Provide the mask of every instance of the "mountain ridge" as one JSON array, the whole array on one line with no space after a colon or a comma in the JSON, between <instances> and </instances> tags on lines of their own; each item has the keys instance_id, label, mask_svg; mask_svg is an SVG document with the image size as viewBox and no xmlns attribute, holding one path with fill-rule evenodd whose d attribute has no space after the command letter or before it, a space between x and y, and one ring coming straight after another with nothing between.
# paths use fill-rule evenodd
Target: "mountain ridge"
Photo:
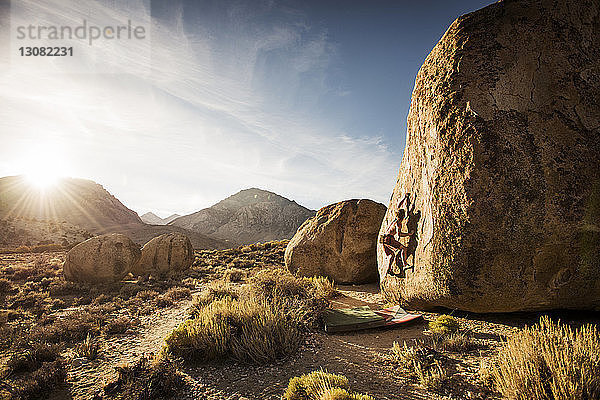
<instances>
[{"instance_id":1,"label":"mountain ridge","mask_svg":"<svg viewBox=\"0 0 600 400\"><path fill-rule=\"evenodd\" d=\"M156 235L177 231L187 235L195 248L219 249L231 247L227 242L178 227L169 227L165 225L151 225L144 223L137 213L127 207L101 185L91 180L76 178L62 178L52 187L41 190L30 184L26 177L20 175L0 178L0 247L13 247L26 244L40 244L50 240L55 243L64 245L82 241L93 235L108 233L124 233L141 246Z\"/></svg>"},{"instance_id":2,"label":"mountain ridge","mask_svg":"<svg viewBox=\"0 0 600 400\"><path fill-rule=\"evenodd\" d=\"M148 212L140 216L141 220L145 223L153 225L166 225L170 222L182 216L178 214L173 214L165 218L162 218L152 212Z\"/></svg>"},{"instance_id":3,"label":"mountain ridge","mask_svg":"<svg viewBox=\"0 0 600 400\"><path fill-rule=\"evenodd\" d=\"M204 234L219 239L239 244L247 244L262 241L289 239L294 235L298 227L307 219L314 215L314 211L300 205L295 202L273 192L257 188L248 188L240 191L220 201L212 206L178 218L168 224L172 226L177 226Z\"/></svg>"}]
</instances>

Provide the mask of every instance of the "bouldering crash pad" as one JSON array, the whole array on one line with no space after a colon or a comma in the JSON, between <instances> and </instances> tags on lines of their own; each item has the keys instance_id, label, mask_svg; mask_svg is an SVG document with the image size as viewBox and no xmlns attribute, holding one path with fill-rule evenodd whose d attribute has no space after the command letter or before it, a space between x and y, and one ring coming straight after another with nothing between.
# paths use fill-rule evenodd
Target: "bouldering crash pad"
<instances>
[{"instance_id":1,"label":"bouldering crash pad","mask_svg":"<svg viewBox=\"0 0 600 400\"><path fill-rule=\"evenodd\" d=\"M367 306L339 309L330 309L326 310L324 315L325 329L326 333L332 333L352 331L403 324L421 318L421 316L416 314L409 314L399 306L396 306L380 310L372 310Z\"/></svg>"}]
</instances>

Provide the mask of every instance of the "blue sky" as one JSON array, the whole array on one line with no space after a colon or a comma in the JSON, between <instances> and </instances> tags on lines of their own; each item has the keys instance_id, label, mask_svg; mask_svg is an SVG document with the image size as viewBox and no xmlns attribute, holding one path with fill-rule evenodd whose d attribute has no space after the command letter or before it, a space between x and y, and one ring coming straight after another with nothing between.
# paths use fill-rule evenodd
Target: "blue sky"
<instances>
[{"instance_id":1,"label":"blue sky","mask_svg":"<svg viewBox=\"0 0 600 400\"><path fill-rule=\"evenodd\" d=\"M93 46L77 43L75 58L57 60L15 58L19 42L3 34L0 87L0 176L34 172L40 169L65 175L89 178L102 184L129 207L141 213L151 210L162 216L194 212L244 188L258 187L278 193L313 209L348 198L370 198L388 205L405 144L406 120L416 73L430 51L456 17L488 5L490 1L252 1L155 1L133 0L118 3L107 1L13 0L11 14L2 16L4 30L23 24L78 23L83 16L99 24L130 19L149 28L146 41L99 42Z\"/></svg>"}]
</instances>

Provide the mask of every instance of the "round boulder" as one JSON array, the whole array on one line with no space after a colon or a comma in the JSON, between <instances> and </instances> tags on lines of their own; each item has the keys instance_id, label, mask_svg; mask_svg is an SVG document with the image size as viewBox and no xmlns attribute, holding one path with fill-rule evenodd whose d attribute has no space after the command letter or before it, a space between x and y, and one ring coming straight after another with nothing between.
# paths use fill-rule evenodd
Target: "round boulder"
<instances>
[{"instance_id":1,"label":"round boulder","mask_svg":"<svg viewBox=\"0 0 600 400\"><path fill-rule=\"evenodd\" d=\"M141 253L139 246L127 237L121 234L106 234L89 239L73 247L67 254L63 267L63 272L66 280L77 282L100 283L108 283L120 281L130 272L134 264L139 260Z\"/></svg>"},{"instance_id":2,"label":"round boulder","mask_svg":"<svg viewBox=\"0 0 600 400\"><path fill-rule=\"evenodd\" d=\"M132 273L139 275L151 274L160 275L164 275L175 274L189 269L193 263L194 259L194 250L190 240L186 235L176 232L172 232L155 237L145 244L142 249L142 255L139 261L134 267Z\"/></svg>"},{"instance_id":3,"label":"round boulder","mask_svg":"<svg viewBox=\"0 0 600 400\"><path fill-rule=\"evenodd\" d=\"M357 284L373 282L378 279L376 249L378 232L386 212L386 206L369 199L343 201L327 206L319 210L315 216L305 221L291 240L288 245L285 252L285 265L292 273L303 276L323 276L328 277L341 284Z\"/></svg>"}]
</instances>

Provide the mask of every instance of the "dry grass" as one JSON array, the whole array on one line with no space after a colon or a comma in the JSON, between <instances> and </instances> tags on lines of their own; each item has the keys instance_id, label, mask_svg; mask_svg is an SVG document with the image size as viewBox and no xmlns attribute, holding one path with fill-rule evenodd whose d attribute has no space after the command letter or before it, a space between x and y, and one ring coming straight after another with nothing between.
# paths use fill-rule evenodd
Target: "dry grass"
<instances>
[{"instance_id":1,"label":"dry grass","mask_svg":"<svg viewBox=\"0 0 600 400\"><path fill-rule=\"evenodd\" d=\"M276 305L257 298L247 298L242 300L226 297L212 302L198 310L195 318L188 320L173 331L165 340L168 351L185 359L203 362L229 356L239 360L257 363L264 363L290 354L297 349L300 339L300 333L296 322L282 309Z\"/></svg>"},{"instance_id":2,"label":"dry grass","mask_svg":"<svg viewBox=\"0 0 600 400\"><path fill-rule=\"evenodd\" d=\"M88 334L86 338L83 342L76 345L75 348L75 353L80 357L84 357L89 360L93 360L97 358L100 352L100 342L89 334Z\"/></svg>"},{"instance_id":3,"label":"dry grass","mask_svg":"<svg viewBox=\"0 0 600 400\"><path fill-rule=\"evenodd\" d=\"M587 325L574 330L568 326L553 322L547 317L543 317L538 324L526 328L509 338L499 353L495 367L492 372L496 388L505 398L522 400L529 399L569 400L574 399L586 400L600 398L600 335L595 326Z\"/></svg>"},{"instance_id":4,"label":"dry grass","mask_svg":"<svg viewBox=\"0 0 600 400\"><path fill-rule=\"evenodd\" d=\"M265 270L255 275L245 287L238 289L228 282L214 281L195 299L191 314L192 318L181 325L166 338L166 346L169 351L190 361L204 362L218 358L230 357L242 361L256 363L263 363L287 356L298 349L303 331L317 325L320 315L328 304L326 296L331 294L331 282L322 279L316 280L295 277L285 270Z\"/></svg>"},{"instance_id":5,"label":"dry grass","mask_svg":"<svg viewBox=\"0 0 600 400\"><path fill-rule=\"evenodd\" d=\"M409 377L414 379L423 387L432 391L440 391L444 383L448 378L446 371L442 366L438 357L438 352L417 342L414 346L410 346L405 343L402 345L394 341L392 349L392 358L407 375Z\"/></svg>"},{"instance_id":6,"label":"dry grass","mask_svg":"<svg viewBox=\"0 0 600 400\"><path fill-rule=\"evenodd\" d=\"M213 281L197 296L193 298L192 314L194 314L203 307L217 300L224 299L224 298L237 299L239 295L237 288L229 283L221 281Z\"/></svg>"},{"instance_id":7,"label":"dry grass","mask_svg":"<svg viewBox=\"0 0 600 400\"><path fill-rule=\"evenodd\" d=\"M56 388L64 385L67 377L65 365L62 359L43 363L41 366L30 374L16 379L13 383L16 394L13 398L26 400L33 399L38 399L45 394L52 392Z\"/></svg>"},{"instance_id":8,"label":"dry grass","mask_svg":"<svg viewBox=\"0 0 600 400\"><path fill-rule=\"evenodd\" d=\"M0 357L3 361L0 370L7 374L0 379L0 399L10 395L16 398L34 398L44 387L44 393L49 394L53 388L62 382L65 369L64 360L52 353L53 349L69 350L82 357L93 359L97 357L101 342L112 335L131 332L139 314L155 312L157 308L170 306L181 300L191 296L190 289L180 280L129 282L101 285L66 282L62 275L62 264L65 253L23 254L6 256L0 269Z\"/></svg>"},{"instance_id":9,"label":"dry grass","mask_svg":"<svg viewBox=\"0 0 600 400\"><path fill-rule=\"evenodd\" d=\"M246 278L247 274L245 270L238 268L234 267L226 270L223 276L224 281L229 282L238 282L242 281Z\"/></svg>"},{"instance_id":10,"label":"dry grass","mask_svg":"<svg viewBox=\"0 0 600 400\"><path fill-rule=\"evenodd\" d=\"M440 337L433 337L433 344L434 348L441 351L445 351L455 353L466 353L470 352L479 348L479 346L474 340L472 336L467 332L459 332L450 334Z\"/></svg>"},{"instance_id":11,"label":"dry grass","mask_svg":"<svg viewBox=\"0 0 600 400\"><path fill-rule=\"evenodd\" d=\"M349 383L347 378L343 376L322 371L315 371L290 379L288 386L285 391L282 400L374 400L374 398L365 394L353 393L349 391Z\"/></svg>"},{"instance_id":12,"label":"dry grass","mask_svg":"<svg viewBox=\"0 0 600 400\"><path fill-rule=\"evenodd\" d=\"M453 317L449 315L440 315L434 320L429 322L429 328L430 332L434 335L441 336L452 334L458 332L460 328L459 322Z\"/></svg>"},{"instance_id":13,"label":"dry grass","mask_svg":"<svg viewBox=\"0 0 600 400\"><path fill-rule=\"evenodd\" d=\"M186 384L184 378L178 370L176 365L169 359L162 357L151 359L143 357L139 361L132 365L121 366L116 368L118 376L116 380L106 385L104 389L105 394L111 398L127 400L146 400L161 399L177 397L179 392Z\"/></svg>"}]
</instances>

